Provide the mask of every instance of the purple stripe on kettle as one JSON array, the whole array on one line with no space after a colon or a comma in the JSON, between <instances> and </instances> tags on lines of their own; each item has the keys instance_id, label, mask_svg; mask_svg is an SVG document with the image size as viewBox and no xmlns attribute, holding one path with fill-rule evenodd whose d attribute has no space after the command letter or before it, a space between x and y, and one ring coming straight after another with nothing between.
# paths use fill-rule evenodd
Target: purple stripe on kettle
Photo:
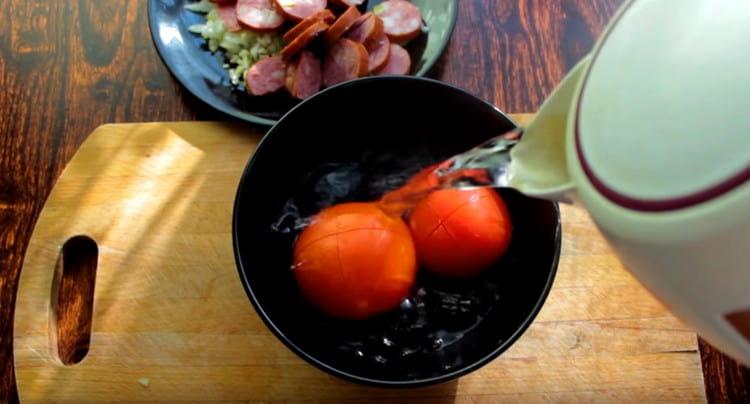
<instances>
[{"instance_id":1,"label":"purple stripe on kettle","mask_svg":"<svg viewBox=\"0 0 750 404\"><path fill-rule=\"evenodd\" d=\"M683 209L703 203L719 197L744 184L750 180L750 164L743 169L720 182L698 191L692 193L664 199L644 199L626 195L614 189L597 176L586 158L581 145L580 136L580 118L582 102L587 82L593 65L596 61L599 51L608 38L613 29L609 29L605 34L599 47L593 55L589 66L583 79L576 108L574 131L576 149L581 166L586 176L596 190L610 201L627 209L646 212L662 212ZM627 4L625 9L615 18L619 20L628 10L633 2ZM616 25L617 21L613 21L612 28Z\"/></svg>"}]
</instances>

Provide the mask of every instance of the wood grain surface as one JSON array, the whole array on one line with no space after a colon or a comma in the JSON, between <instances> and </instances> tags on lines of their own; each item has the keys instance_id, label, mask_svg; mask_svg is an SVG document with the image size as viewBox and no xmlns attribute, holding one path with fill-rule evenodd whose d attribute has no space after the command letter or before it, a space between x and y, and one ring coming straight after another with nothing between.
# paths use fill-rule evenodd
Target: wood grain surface
<instances>
[{"instance_id":1,"label":"wood grain surface","mask_svg":"<svg viewBox=\"0 0 750 404\"><path fill-rule=\"evenodd\" d=\"M0 3L3 22L0 26L0 210L0 401L13 401L16 396L12 355L12 318L16 288L25 250L37 216L62 169L92 129L106 122L226 119L184 91L163 66L155 51L148 32L145 0L5 0ZM459 20L451 43L432 76L460 86L508 111L533 111L573 64L586 53L622 0L460 0ZM701 342L707 396L711 402L740 402L749 400L750 372Z\"/></svg>"},{"instance_id":2,"label":"wood grain surface","mask_svg":"<svg viewBox=\"0 0 750 404\"><path fill-rule=\"evenodd\" d=\"M101 126L83 144L54 187L37 222L28 247L18 289L15 315L14 351L20 398L26 401L142 401L305 400L321 402L426 400L439 397L471 402L579 400L645 402L668 399L681 402L703 402L705 394L696 334L676 319L632 277L620 263L581 206L561 206L563 242L556 279L543 308L525 334L496 360L456 381L420 389L375 389L341 381L305 363L277 340L251 308L234 267L231 238L231 217L236 187L245 164L263 133L246 126L212 122L180 122L176 123L118 124ZM98 259L87 253L82 233L96 240ZM63 244L63 273L54 270ZM75 324L91 325L90 343L86 332ZM513 116L522 126L530 115ZM80 318L61 318L68 310ZM86 358L75 366L62 365L82 358ZM91 258L98 262L95 277Z\"/></svg>"}]
</instances>

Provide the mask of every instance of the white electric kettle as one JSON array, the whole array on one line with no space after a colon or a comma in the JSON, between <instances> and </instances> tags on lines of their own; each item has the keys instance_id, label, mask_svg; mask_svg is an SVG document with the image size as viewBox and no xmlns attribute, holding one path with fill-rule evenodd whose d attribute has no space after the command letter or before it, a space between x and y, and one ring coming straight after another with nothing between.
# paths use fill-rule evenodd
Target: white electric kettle
<instances>
[{"instance_id":1,"label":"white electric kettle","mask_svg":"<svg viewBox=\"0 0 750 404\"><path fill-rule=\"evenodd\" d=\"M608 27L591 54L577 65L548 100L511 153L510 184L528 194L554 199L571 197L584 204L623 262L652 293L712 344L750 366L750 0L635 0L625 3Z\"/></svg>"}]
</instances>

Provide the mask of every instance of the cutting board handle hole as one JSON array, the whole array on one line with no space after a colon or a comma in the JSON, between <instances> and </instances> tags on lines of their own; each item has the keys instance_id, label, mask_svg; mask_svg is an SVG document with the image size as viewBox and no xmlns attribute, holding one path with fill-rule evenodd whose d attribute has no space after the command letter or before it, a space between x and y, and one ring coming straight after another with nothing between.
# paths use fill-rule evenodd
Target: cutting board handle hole
<instances>
[{"instance_id":1,"label":"cutting board handle hole","mask_svg":"<svg viewBox=\"0 0 750 404\"><path fill-rule=\"evenodd\" d=\"M62 364L69 366L80 362L88 355L91 336L91 329L93 313L94 290L98 260L98 245L90 236L78 235L67 240L62 247L56 263L51 294L50 340L52 344L52 349Z\"/></svg>"}]
</instances>

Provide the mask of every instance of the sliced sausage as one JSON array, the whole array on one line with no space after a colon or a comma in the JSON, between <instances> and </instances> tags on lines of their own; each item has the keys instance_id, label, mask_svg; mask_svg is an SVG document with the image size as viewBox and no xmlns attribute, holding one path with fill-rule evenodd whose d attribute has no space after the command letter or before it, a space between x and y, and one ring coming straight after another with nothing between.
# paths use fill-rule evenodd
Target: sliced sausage
<instances>
[{"instance_id":1,"label":"sliced sausage","mask_svg":"<svg viewBox=\"0 0 750 404\"><path fill-rule=\"evenodd\" d=\"M323 82L326 86L330 86L366 75L368 71L368 53L363 44L344 38L336 42L329 50L325 58L323 65Z\"/></svg>"},{"instance_id":2,"label":"sliced sausage","mask_svg":"<svg viewBox=\"0 0 750 404\"><path fill-rule=\"evenodd\" d=\"M278 56L263 58L256 63L245 73L245 81L246 89L250 94L258 96L273 93L284 87L287 67L286 63Z\"/></svg>"},{"instance_id":3,"label":"sliced sausage","mask_svg":"<svg viewBox=\"0 0 750 404\"><path fill-rule=\"evenodd\" d=\"M299 99L304 99L314 94L320 90L322 79L320 62L312 52L305 51L300 54L299 58L289 65L286 72L286 79L285 84L287 89L292 96Z\"/></svg>"},{"instance_id":4,"label":"sliced sausage","mask_svg":"<svg viewBox=\"0 0 750 404\"><path fill-rule=\"evenodd\" d=\"M287 61L307 47L315 38L328 29L329 25L323 21L317 21L293 40L281 50L281 55L283 59Z\"/></svg>"},{"instance_id":5,"label":"sliced sausage","mask_svg":"<svg viewBox=\"0 0 750 404\"><path fill-rule=\"evenodd\" d=\"M230 3L228 4L218 4L218 13L224 25L229 32L236 32L241 30L242 28L237 18L236 10L236 6Z\"/></svg>"},{"instance_id":6,"label":"sliced sausage","mask_svg":"<svg viewBox=\"0 0 750 404\"><path fill-rule=\"evenodd\" d=\"M366 12L356 19L355 21L350 28L346 33L346 35L347 35L358 27L368 18L372 15L372 12Z\"/></svg>"},{"instance_id":7,"label":"sliced sausage","mask_svg":"<svg viewBox=\"0 0 750 404\"><path fill-rule=\"evenodd\" d=\"M283 24L284 18L277 11L272 0L238 0L236 8L237 17L240 23L251 29L258 31L266 31L275 30Z\"/></svg>"},{"instance_id":8,"label":"sliced sausage","mask_svg":"<svg viewBox=\"0 0 750 404\"><path fill-rule=\"evenodd\" d=\"M289 30L284 34L283 39L286 43L290 43L298 36L316 22L319 21L323 21L328 24L332 23L335 19L334 15L329 9L324 9L306 18L297 24Z\"/></svg>"},{"instance_id":9,"label":"sliced sausage","mask_svg":"<svg viewBox=\"0 0 750 404\"><path fill-rule=\"evenodd\" d=\"M390 42L385 34L381 34L380 37L368 43L367 48L369 54L368 61L368 71L373 72L382 69L388 61L390 56Z\"/></svg>"},{"instance_id":10,"label":"sliced sausage","mask_svg":"<svg viewBox=\"0 0 750 404\"><path fill-rule=\"evenodd\" d=\"M404 48L399 45L391 43L390 46L390 56L387 63L379 70L374 73L377 75L406 75L410 73L411 67L411 59L409 53Z\"/></svg>"},{"instance_id":11,"label":"sliced sausage","mask_svg":"<svg viewBox=\"0 0 750 404\"><path fill-rule=\"evenodd\" d=\"M348 32L346 33L346 37L360 43L367 44L375 39L380 37L384 32L384 25L382 19L369 12L361 16Z\"/></svg>"},{"instance_id":12,"label":"sliced sausage","mask_svg":"<svg viewBox=\"0 0 750 404\"><path fill-rule=\"evenodd\" d=\"M274 0L278 10L281 12L284 17L292 21L300 21L322 10L326 9L327 5L327 0Z\"/></svg>"},{"instance_id":13,"label":"sliced sausage","mask_svg":"<svg viewBox=\"0 0 750 404\"><path fill-rule=\"evenodd\" d=\"M333 46L356 21L361 15L361 14L356 7L349 7L345 12L341 14L337 20L333 23L324 35L324 42L327 47Z\"/></svg>"},{"instance_id":14,"label":"sliced sausage","mask_svg":"<svg viewBox=\"0 0 750 404\"><path fill-rule=\"evenodd\" d=\"M346 7L354 6L358 6L364 3L365 0L331 0L331 4L332 3L339 6Z\"/></svg>"},{"instance_id":15,"label":"sliced sausage","mask_svg":"<svg viewBox=\"0 0 750 404\"><path fill-rule=\"evenodd\" d=\"M385 32L388 35L391 42L400 43L407 42L417 37L421 33L423 26L421 13L418 7L408 1L400 0L387 0L374 8L375 13L383 20Z\"/></svg>"}]
</instances>

